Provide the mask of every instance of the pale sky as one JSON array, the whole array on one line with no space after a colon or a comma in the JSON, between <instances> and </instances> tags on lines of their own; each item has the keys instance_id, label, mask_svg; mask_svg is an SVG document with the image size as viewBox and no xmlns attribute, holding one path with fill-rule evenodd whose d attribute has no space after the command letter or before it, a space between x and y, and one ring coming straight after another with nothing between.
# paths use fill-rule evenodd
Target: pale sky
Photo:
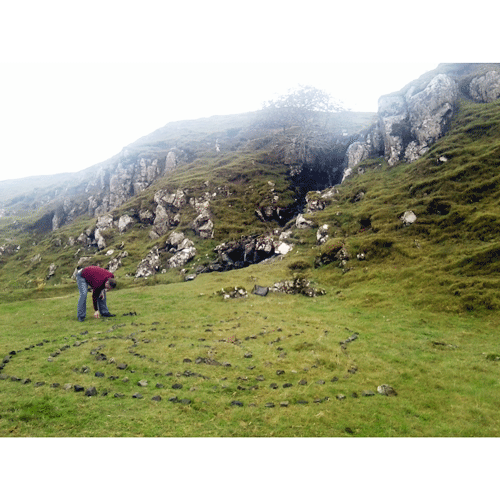
<instances>
[{"instance_id":1,"label":"pale sky","mask_svg":"<svg viewBox=\"0 0 500 500\"><path fill-rule=\"evenodd\" d=\"M79 171L109 158L133 141L173 121L258 110L264 102L300 84L314 86L326 91L355 111L377 111L377 100L382 95L396 91L440 62L469 62L474 52L468 44L462 60L439 50L439 30L432 30L432 37L419 36L418 41L412 32L412 22L427 23L427 14L419 10L400 20L387 18L387 11L400 12L400 2L350 2L327 10L324 2L312 0L304 4L258 0L243 4L228 1L182 2L89 0L81 4L58 0L1 3L0 9L0 180L43 174Z\"/></svg>"}]
</instances>

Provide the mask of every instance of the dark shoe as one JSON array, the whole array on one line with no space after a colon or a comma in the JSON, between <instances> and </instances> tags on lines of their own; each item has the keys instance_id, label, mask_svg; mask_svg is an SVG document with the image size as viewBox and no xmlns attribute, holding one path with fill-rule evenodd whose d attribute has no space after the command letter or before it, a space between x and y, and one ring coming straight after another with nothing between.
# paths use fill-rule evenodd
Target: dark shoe
<instances>
[{"instance_id":1,"label":"dark shoe","mask_svg":"<svg viewBox=\"0 0 500 500\"><path fill-rule=\"evenodd\" d=\"M115 314L107 313L105 314L101 314L101 316L106 317L113 317L117 316Z\"/></svg>"}]
</instances>

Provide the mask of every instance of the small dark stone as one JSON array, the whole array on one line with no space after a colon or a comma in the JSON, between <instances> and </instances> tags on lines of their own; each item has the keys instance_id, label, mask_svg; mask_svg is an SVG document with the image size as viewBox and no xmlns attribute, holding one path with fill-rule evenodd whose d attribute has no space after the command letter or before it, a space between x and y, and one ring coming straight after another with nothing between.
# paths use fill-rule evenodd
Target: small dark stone
<instances>
[{"instance_id":1,"label":"small dark stone","mask_svg":"<svg viewBox=\"0 0 500 500\"><path fill-rule=\"evenodd\" d=\"M303 379L299 381L298 384L303 386L306 385L307 385L307 381Z\"/></svg>"},{"instance_id":2,"label":"small dark stone","mask_svg":"<svg viewBox=\"0 0 500 500\"><path fill-rule=\"evenodd\" d=\"M352 398L358 398L358 394L355 392L354 391L351 395Z\"/></svg>"},{"instance_id":3,"label":"small dark stone","mask_svg":"<svg viewBox=\"0 0 500 500\"><path fill-rule=\"evenodd\" d=\"M278 389L278 384L275 383L271 383L269 387L272 389Z\"/></svg>"},{"instance_id":4,"label":"small dark stone","mask_svg":"<svg viewBox=\"0 0 500 500\"><path fill-rule=\"evenodd\" d=\"M191 404L191 400L189 399L181 399L180 402L182 404L187 405Z\"/></svg>"},{"instance_id":5,"label":"small dark stone","mask_svg":"<svg viewBox=\"0 0 500 500\"><path fill-rule=\"evenodd\" d=\"M11 352L10 350L9 355L14 356L12 355L16 355L16 351L14 350L12 351Z\"/></svg>"},{"instance_id":6,"label":"small dark stone","mask_svg":"<svg viewBox=\"0 0 500 500\"><path fill-rule=\"evenodd\" d=\"M315 383L319 385L324 385L325 383L325 381L323 380L319 380Z\"/></svg>"},{"instance_id":7,"label":"small dark stone","mask_svg":"<svg viewBox=\"0 0 500 500\"><path fill-rule=\"evenodd\" d=\"M22 379L22 383L25 385L29 384L30 382L31 384L31 379L27 378L23 380Z\"/></svg>"},{"instance_id":8,"label":"small dark stone","mask_svg":"<svg viewBox=\"0 0 500 500\"><path fill-rule=\"evenodd\" d=\"M116 398L123 398L124 396L124 394L120 393L115 393L114 396Z\"/></svg>"},{"instance_id":9,"label":"small dark stone","mask_svg":"<svg viewBox=\"0 0 500 500\"><path fill-rule=\"evenodd\" d=\"M117 368L121 370L125 370L126 369L128 365L124 363L121 363L117 365Z\"/></svg>"},{"instance_id":10,"label":"small dark stone","mask_svg":"<svg viewBox=\"0 0 500 500\"><path fill-rule=\"evenodd\" d=\"M14 381L21 381L21 379L17 377L13 376L11 376L11 380Z\"/></svg>"},{"instance_id":11,"label":"small dark stone","mask_svg":"<svg viewBox=\"0 0 500 500\"><path fill-rule=\"evenodd\" d=\"M177 397L173 397L169 398L170 403L171 402L176 403L179 401Z\"/></svg>"},{"instance_id":12,"label":"small dark stone","mask_svg":"<svg viewBox=\"0 0 500 500\"><path fill-rule=\"evenodd\" d=\"M6 380L10 377L8 375L4 374L0 374L0 380Z\"/></svg>"},{"instance_id":13,"label":"small dark stone","mask_svg":"<svg viewBox=\"0 0 500 500\"><path fill-rule=\"evenodd\" d=\"M347 433L353 435L355 432L349 427L347 427L343 430Z\"/></svg>"},{"instance_id":14,"label":"small dark stone","mask_svg":"<svg viewBox=\"0 0 500 500\"><path fill-rule=\"evenodd\" d=\"M289 406L289 402L287 401L282 401L284 402L280 402L280 406L283 407L287 407Z\"/></svg>"},{"instance_id":15,"label":"small dark stone","mask_svg":"<svg viewBox=\"0 0 500 500\"><path fill-rule=\"evenodd\" d=\"M46 382L40 381L42 382L37 382L33 385L36 387L40 387L46 384L44 383Z\"/></svg>"},{"instance_id":16,"label":"small dark stone","mask_svg":"<svg viewBox=\"0 0 500 500\"><path fill-rule=\"evenodd\" d=\"M174 384L172 386L173 389L182 389L183 385L178 383Z\"/></svg>"},{"instance_id":17,"label":"small dark stone","mask_svg":"<svg viewBox=\"0 0 500 500\"><path fill-rule=\"evenodd\" d=\"M98 395L97 394L97 389L94 387L90 387L85 391L85 395L89 397Z\"/></svg>"},{"instance_id":18,"label":"small dark stone","mask_svg":"<svg viewBox=\"0 0 500 500\"><path fill-rule=\"evenodd\" d=\"M52 388L56 388L60 387L60 384L58 383L52 383L50 387Z\"/></svg>"},{"instance_id":19,"label":"small dark stone","mask_svg":"<svg viewBox=\"0 0 500 500\"><path fill-rule=\"evenodd\" d=\"M86 389L83 386L79 385L75 385L74 387L74 391L77 392L82 392Z\"/></svg>"},{"instance_id":20,"label":"small dark stone","mask_svg":"<svg viewBox=\"0 0 500 500\"><path fill-rule=\"evenodd\" d=\"M244 358L252 358L253 356L254 355L250 352L248 352L244 354Z\"/></svg>"},{"instance_id":21,"label":"small dark stone","mask_svg":"<svg viewBox=\"0 0 500 500\"><path fill-rule=\"evenodd\" d=\"M362 392L362 396L366 397L373 396L376 394L373 391L369 390L368 391L364 391Z\"/></svg>"},{"instance_id":22,"label":"small dark stone","mask_svg":"<svg viewBox=\"0 0 500 500\"><path fill-rule=\"evenodd\" d=\"M283 370L277 370L276 373L276 375L282 375L286 372Z\"/></svg>"},{"instance_id":23,"label":"small dark stone","mask_svg":"<svg viewBox=\"0 0 500 500\"><path fill-rule=\"evenodd\" d=\"M343 394L339 394L335 397L339 400L343 400L346 399L346 396Z\"/></svg>"},{"instance_id":24,"label":"small dark stone","mask_svg":"<svg viewBox=\"0 0 500 500\"><path fill-rule=\"evenodd\" d=\"M157 395L155 396L154 397L153 395L152 400L157 401L161 401L162 397L161 399L161 396Z\"/></svg>"},{"instance_id":25,"label":"small dark stone","mask_svg":"<svg viewBox=\"0 0 500 500\"><path fill-rule=\"evenodd\" d=\"M98 354L97 354L95 359L98 361L103 361L107 360L107 356L105 354L101 353L100 353Z\"/></svg>"},{"instance_id":26,"label":"small dark stone","mask_svg":"<svg viewBox=\"0 0 500 500\"><path fill-rule=\"evenodd\" d=\"M120 377L116 376L109 376L108 379L111 380L116 380Z\"/></svg>"},{"instance_id":27,"label":"small dark stone","mask_svg":"<svg viewBox=\"0 0 500 500\"><path fill-rule=\"evenodd\" d=\"M132 396L132 398L138 399L142 399L143 398L142 394L138 393L134 393Z\"/></svg>"},{"instance_id":28,"label":"small dark stone","mask_svg":"<svg viewBox=\"0 0 500 500\"><path fill-rule=\"evenodd\" d=\"M275 407L275 404L271 402L269 402L265 404L265 407L271 408Z\"/></svg>"},{"instance_id":29,"label":"small dark stone","mask_svg":"<svg viewBox=\"0 0 500 500\"><path fill-rule=\"evenodd\" d=\"M261 376L258 376L254 379L257 381L263 381L265 380L264 376L260 375Z\"/></svg>"},{"instance_id":30,"label":"small dark stone","mask_svg":"<svg viewBox=\"0 0 500 500\"><path fill-rule=\"evenodd\" d=\"M158 383L155 385L157 386L155 387L160 389L164 387L164 385L160 383Z\"/></svg>"},{"instance_id":31,"label":"small dark stone","mask_svg":"<svg viewBox=\"0 0 500 500\"><path fill-rule=\"evenodd\" d=\"M106 375L105 374L101 372L95 372L95 377L102 378Z\"/></svg>"},{"instance_id":32,"label":"small dark stone","mask_svg":"<svg viewBox=\"0 0 500 500\"><path fill-rule=\"evenodd\" d=\"M231 404L231 406L238 406L242 407L243 405L243 403L239 401L232 401Z\"/></svg>"},{"instance_id":33,"label":"small dark stone","mask_svg":"<svg viewBox=\"0 0 500 500\"><path fill-rule=\"evenodd\" d=\"M183 359L183 363L191 363L192 361L192 360L188 358L184 358L186 359Z\"/></svg>"},{"instance_id":34,"label":"small dark stone","mask_svg":"<svg viewBox=\"0 0 500 500\"><path fill-rule=\"evenodd\" d=\"M338 377L333 377L331 380L331 382L337 382L339 380Z\"/></svg>"}]
</instances>

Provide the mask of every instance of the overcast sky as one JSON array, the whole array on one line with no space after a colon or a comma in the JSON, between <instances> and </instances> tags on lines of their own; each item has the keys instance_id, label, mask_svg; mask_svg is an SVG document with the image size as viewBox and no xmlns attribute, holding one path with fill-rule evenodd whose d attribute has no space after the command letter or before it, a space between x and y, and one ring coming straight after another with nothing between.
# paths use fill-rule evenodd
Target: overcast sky
<instances>
[{"instance_id":1,"label":"overcast sky","mask_svg":"<svg viewBox=\"0 0 500 500\"><path fill-rule=\"evenodd\" d=\"M326 91L355 111L377 111L377 100L381 95L396 91L440 62L468 62L477 58L470 44L461 53L463 60L438 49L449 47L448 43L439 44L442 28L415 32L412 23L428 26L428 15L421 9L400 19L395 13L400 11L400 2L348 2L348 6L326 7L327 3L311 0L306 4L266 1L241 4L227 1L197 2L163 2L143 0L139 2L89 0L77 6L74 2L49 0L42 2L4 2L0 8L0 180L61 172L78 171L105 160L133 141L172 121L256 110L266 101L300 84L314 86ZM435 17L439 19L439 10L433 2Z\"/></svg>"}]
</instances>

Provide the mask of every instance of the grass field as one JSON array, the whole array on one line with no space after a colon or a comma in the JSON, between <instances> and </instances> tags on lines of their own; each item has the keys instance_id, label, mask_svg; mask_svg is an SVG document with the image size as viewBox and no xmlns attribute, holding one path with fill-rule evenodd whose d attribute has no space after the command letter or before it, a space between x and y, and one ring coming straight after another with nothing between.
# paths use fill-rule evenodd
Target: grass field
<instances>
[{"instance_id":1,"label":"grass field","mask_svg":"<svg viewBox=\"0 0 500 500\"><path fill-rule=\"evenodd\" d=\"M225 299L216 293L224 287L240 286L251 292L255 284L270 286L283 269L277 264L263 264L230 273L202 275L192 282L126 288L109 293L108 302L114 318L94 320L90 312L84 324L76 321L77 288L66 287L58 297L33 298L0 304L0 358L4 360L0 383L0 436L88 436L199 437L350 437L498 436L499 378L498 315L437 313L412 305L408 295L387 278L385 289L369 282L359 286L326 286L327 295L316 297L271 293L264 297L249 293L247 298ZM376 391L384 383L394 388L397 396L383 396Z\"/></svg>"}]
</instances>

